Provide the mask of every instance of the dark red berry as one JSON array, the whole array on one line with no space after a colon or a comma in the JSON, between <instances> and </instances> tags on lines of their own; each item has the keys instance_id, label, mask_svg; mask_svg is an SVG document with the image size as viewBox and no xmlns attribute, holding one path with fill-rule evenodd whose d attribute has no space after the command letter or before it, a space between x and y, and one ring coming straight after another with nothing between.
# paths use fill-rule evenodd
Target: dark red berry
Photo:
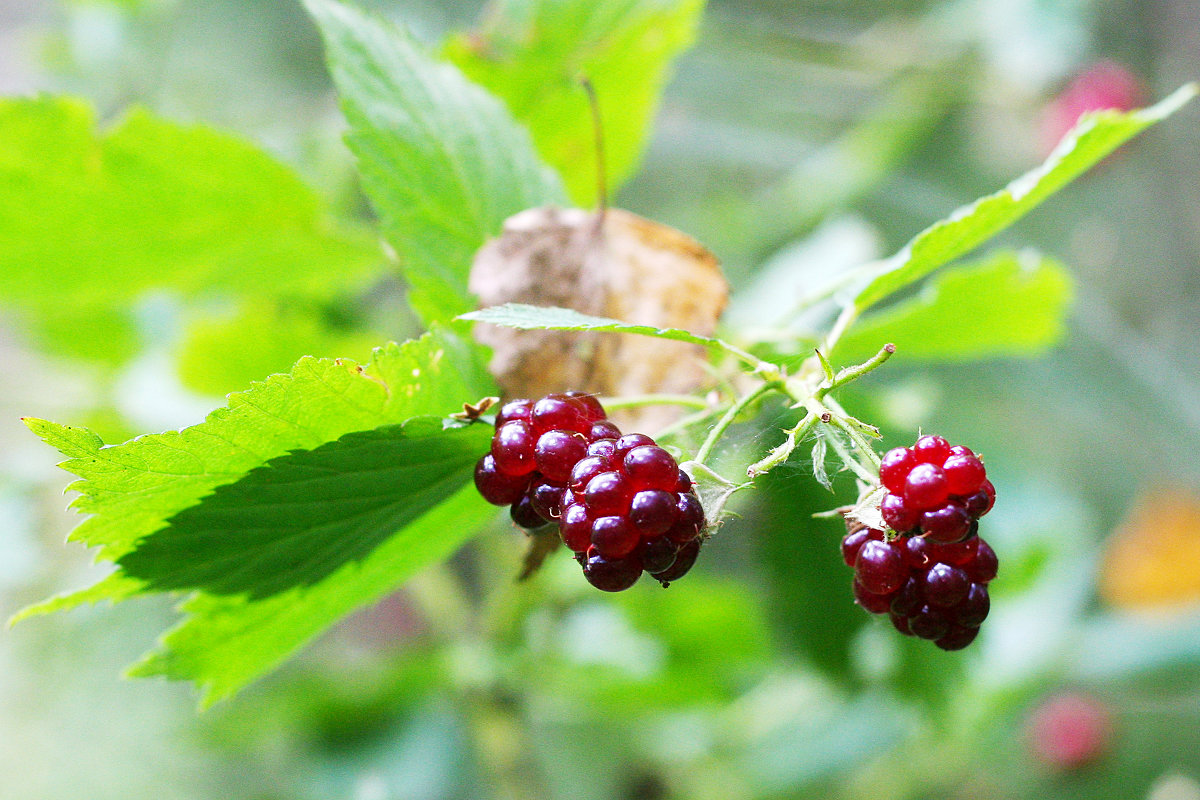
<instances>
[{"instance_id":1,"label":"dark red berry","mask_svg":"<svg viewBox=\"0 0 1200 800\"><path fill-rule=\"evenodd\" d=\"M563 542L569 549L578 553L583 553L591 545L592 521L585 506L579 503L575 503L564 506L560 523L560 532Z\"/></svg>"},{"instance_id":2,"label":"dark red berry","mask_svg":"<svg viewBox=\"0 0 1200 800\"><path fill-rule=\"evenodd\" d=\"M601 457L610 461L615 457L616 447L616 439L599 439L591 442L588 447L587 455Z\"/></svg>"},{"instance_id":3,"label":"dark red berry","mask_svg":"<svg viewBox=\"0 0 1200 800\"><path fill-rule=\"evenodd\" d=\"M934 435L928 435L919 437L911 449L917 462L941 465L950 454L950 445L943 437Z\"/></svg>"},{"instance_id":4,"label":"dark red berry","mask_svg":"<svg viewBox=\"0 0 1200 800\"><path fill-rule=\"evenodd\" d=\"M841 550L843 559L847 566L853 567L859 550L864 542L870 539L882 540L883 536L882 532L874 529L863 527L849 534L842 539Z\"/></svg>"},{"instance_id":5,"label":"dark red berry","mask_svg":"<svg viewBox=\"0 0 1200 800\"><path fill-rule=\"evenodd\" d=\"M572 469L568 484L574 492L583 492L590 481L600 473L613 471L609 459L599 456L588 456L576 462Z\"/></svg>"},{"instance_id":6,"label":"dark red berry","mask_svg":"<svg viewBox=\"0 0 1200 800\"><path fill-rule=\"evenodd\" d=\"M613 592L622 591L633 586L641 575L643 565L635 554L621 559L610 559L592 549L588 551L587 558L583 565L583 574L591 585L603 591Z\"/></svg>"},{"instance_id":7,"label":"dark red berry","mask_svg":"<svg viewBox=\"0 0 1200 800\"><path fill-rule=\"evenodd\" d=\"M528 422L533 404L531 400L527 399L514 399L504 404L498 413L495 422L496 429L507 422L516 420Z\"/></svg>"},{"instance_id":8,"label":"dark red berry","mask_svg":"<svg viewBox=\"0 0 1200 800\"><path fill-rule=\"evenodd\" d=\"M965 572L959 568L943 563L936 563L925 574L922 590L927 602L931 605L943 608L952 607L964 599L971 584Z\"/></svg>"},{"instance_id":9,"label":"dark red berry","mask_svg":"<svg viewBox=\"0 0 1200 800\"><path fill-rule=\"evenodd\" d=\"M935 544L931 542L932 551L936 554L935 560L959 567L963 567L975 559L977 544L977 539L968 539L959 542Z\"/></svg>"},{"instance_id":10,"label":"dark red berry","mask_svg":"<svg viewBox=\"0 0 1200 800\"><path fill-rule=\"evenodd\" d=\"M956 623L965 627L979 627L987 617L990 610L990 599L987 587L979 583L972 583L964 599L950 610Z\"/></svg>"},{"instance_id":11,"label":"dark red berry","mask_svg":"<svg viewBox=\"0 0 1200 800\"><path fill-rule=\"evenodd\" d=\"M950 621L946 611L926 603L909 618L909 625L913 635L923 639L935 640L946 634L950 626Z\"/></svg>"},{"instance_id":12,"label":"dark red berry","mask_svg":"<svg viewBox=\"0 0 1200 800\"><path fill-rule=\"evenodd\" d=\"M973 642L977 636L979 631L978 627L966 627L952 624L942 636L934 640L935 645L943 650L952 651L963 649Z\"/></svg>"},{"instance_id":13,"label":"dark red berry","mask_svg":"<svg viewBox=\"0 0 1200 800\"><path fill-rule=\"evenodd\" d=\"M906 505L917 511L929 510L942 505L949 496L949 492L944 474L939 466L929 463L919 463L909 473L906 479L903 495Z\"/></svg>"},{"instance_id":14,"label":"dark red berry","mask_svg":"<svg viewBox=\"0 0 1200 800\"><path fill-rule=\"evenodd\" d=\"M998 570L998 559L994 551L987 542L981 539L976 539L975 557L964 566L964 570L973 582L985 584L995 578Z\"/></svg>"},{"instance_id":15,"label":"dark red berry","mask_svg":"<svg viewBox=\"0 0 1200 800\"><path fill-rule=\"evenodd\" d=\"M602 472L590 480L583 492L583 499L591 514L597 517L614 515L623 516L628 513L630 501L633 493L628 481L619 471Z\"/></svg>"},{"instance_id":16,"label":"dark red berry","mask_svg":"<svg viewBox=\"0 0 1200 800\"><path fill-rule=\"evenodd\" d=\"M607 558L623 558L633 552L640 542L638 533L624 516L602 516L595 519L592 526L591 542L596 551Z\"/></svg>"},{"instance_id":17,"label":"dark red berry","mask_svg":"<svg viewBox=\"0 0 1200 800\"><path fill-rule=\"evenodd\" d=\"M942 470L945 476L949 490L952 495L969 495L979 490L986 477L986 471L981 461L973 455L950 455L942 465Z\"/></svg>"},{"instance_id":18,"label":"dark red berry","mask_svg":"<svg viewBox=\"0 0 1200 800\"><path fill-rule=\"evenodd\" d=\"M906 564L913 571L925 571L934 563L940 560L935 553L936 545L923 537L913 536L897 540L903 542L903 552Z\"/></svg>"},{"instance_id":19,"label":"dark red berry","mask_svg":"<svg viewBox=\"0 0 1200 800\"><path fill-rule=\"evenodd\" d=\"M916 612L926 601L923 595L923 581L915 575L910 575L900 589L891 596L890 611L905 616L909 616Z\"/></svg>"},{"instance_id":20,"label":"dark red berry","mask_svg":"<svg viewBox=\"0 0 1200 800\"><path fill-rule=\"evenodd\" d=\"M686 493L692 490L693 484L692 480L688 473L679 468L677 482L674 491L678 493Z\"/></svg>"},{"instance_id":21,"label":"dark red berry","mask_svg":"<svg viewBox=\"0 0 1200 800\"><path fill-rule=\"evenodd\" d=\"M642 543L640 552L644 570L652 574L661 573L669 569L675 562L678 546L665 536L661 536Z\"/></svg>"},{"instance_id":22,"label":"dark red berry","mask_svg":"<svg viewBox=\"0 0 1200 800\"><path fill-rule=\"evenodd\" d=\"M530 420L534 431L539 435L551 430L567 430L585 434L589 432L592 424L585 407L578 400L559 394L551 394L535 402L532 407Z\"/></svg>"},{"instance_id":23,"label":"dark red berry","mask_svg":"<svg viewBox=\"0 0 1200 800\"><path fill-rule=\"evenodd\" d=\"M900 550L892 544L874 540L869 540L860 547L855 564L855 578L868 592L881 595L893 592L901 587L907 576L907 569Z\"/></svg>"},{"instance_id":24,"label":"dark red berry","mask_svg":"<svg viewBox=\"0 0 1200 800\"><path fill-rule=\"evenodd\" d=\"M890 610L891 594L878 594L868 591L859 581L855 580L852 586L853 595L857 603L870 613L877 614L886 613Z\"/></svg>"},{"instance_id":25,"label":"dark red berry","mask_svg":"<svg viewBox=\"0 0 1200 800\"><path fill-rule=\"evenodd\" d=\"M880 509L883 519L891 529L900 533L906 533L916 528L921 520L921 513L909 507L901 496L889 493L881 501Z\"/></svg>"},{"instance_id":26,"label":"dark red berry","mask_svg":"<svg viewBox=\"0 0 1200 800\"><path fill-rule=\"evenodd\" d=\"M678 481L678 463L666 450L654 445L643 445L632 449L624 456L623 467L625 473L637 489L655 489L665 491L674 491Z\"/></svg>"},{"instance_id":27,"label":"dark red berry","mask_svg":"<svg viewBox=\"0 0 1200 800\"><path fill-rule=\"evenodd\" d=\"M563 486L543 480L533 482L528 491L528 497L533 508L546 522L555 522L561 517L561 506L564 490Z\"/></svg>"},{"instance_id":28,"label":"dark red berry","mask_svg":"<svg viewBox=\"0 0 1200 800\"><path fill-rule=\"evenodd\" d=\"M651 539L667 532L674 524L678 518L677 497L672 493L659 490L646 490L635 493L631 500L629 515L629 520L643 539Z\"/></svg>"},{"instance_id":29,"label":"dark red berry","mask_svg":"<svg viewBox=\"0 0 1200 800\"><path fill-rule=\"evenodd\" d=\"M535 448L535 460L538 471L548 480L564 484L570 480L573 467L585 456L587 448L586 438L581 434L564 430L552 430L544 433L538 438Z\"/></svg>"},{"instance_id":30,"label":"dark red berry","mask_svg":"<svg viewBox=\"0 0 1200 800\"><path fill-rule=\"evenodd\" d=\"M965 538L969 532L972 520L963 505L950 501L938 507L921 514L921 529L929 540L940 543L950 543L959 541Z\"/></svg>"},{"instance_id":31,"label":"dark red berry","mask_svg":"<svg viewBox=\"0 0 1200 800\"><path fill-rule=\"evenodd\" d=\"M616 440L622 435L616 425L609 421L605 421L594 422L589 429L588 434L589 441L594 442L602 440Z\"/></svg>"},{"instance_id":32,"label":"dark red berry","mask_svg":"<svg viewBox=\"0 0 1200 800\"><path fill-rule=\"evenodd\" d=\"M965 505L968 511L973 517L978 518L988 513L994 505L995 499L995 488L989 480L984 480L978 491L965 499Z\"/></svg>"},{"instance_id":33,"label":"dark red berry","mask_svg":"<svg viewBox=\"0 0 1200 800\"><path fill-rule=\"evenodd\" d=\"M528 423L518 420L508 422L496 429L491 446L491 452L495 460L496 467L499 471L516 476L529 474L536 468L535 451L537 440Z\"/></svg>"},{"instance_id":34,"label":"dark red berry","mask_svg":"<svg viewBox=\"0 0 1200 800\"><path fill-rule=\"evenodd\" d=\"M623 459L626 453L639 446L650 445L656 444L652 438L643 434L634 433L623 436L616 440L614 458Z\"/></svg>"},{"instance_id":35,"label":"dark red berry","mask_svg":"<svg viewBox=\"0 0 1200 800\"><path fill-rule=\"evenodd\" d=\"M680 546L673 563L669 568L663 571L651 573L652 577L659 581L665 589L670 582L680 579L691 569L697 558L701 545L701 541L698 537Z\"/></svg>"},{"instance_id":36,"label":"dark red berry","mask_svg":"<svg viewBox=\"0 0 1200 800\"><path fill-rule=\"evenodd\" d=\"M485 500L495 505L509 505L518 501L525 493L529 484L529 475L515 476L500 472L496 467L493 455L489 452L477 462L474 473L475 485Z\"/></svg>"},{"instance_id":37,"label":"dark red berry","mask_svg":"<svg viewBox=\"0 0 1200 800\"><path fill-rule=\"evenodd\" d=\"M906 478L909 472L917 462L911 451L904 447L890 450L882 457L880 469L880 478L882 483L891 493L899 495L903 492Z\"/></svg>"},{"instance_id":38,"label":"dark red berry","mask_svg":"<svg viewBox=\"0 0 1200 800\"><path fill-rule=\"evenodd\" d=\"M909 626L909 622L907 617L899 615L895 613L889 613L889 618L896 630L906 636L914 636Z\"/></svg>"},{"instance_id":39,"label":"dark red berry","mask_svg":"<svg viewBox=\"0 0 1200 800\"><path fill-rule=\"evenodd\" d=\"M547 522L534 507L528 496L524 496L510 506L510 516L513 522L523 528L532 530L547 526Z\"/></svg>"},{"instance_id":40,"label":"dark red berry","mask_svg":"<svg viewBox=\"0 0 1200 800\"><path fill-rule=\"evenodd\" d=\"M970 448L962 445L955 445L950 447L949 454L951 456L974 456L975 454Z\"/></svg>"},{"instance_id":41,"label":"dark red berry","mask_svg":"<svg viewBox=\"0 0 1200 800\"><path fill-rule=\"evenodd\" d=\"M706 523L703 509L697 496L693 492L678 495L676 504L678 512L678 518L674 525L668 530L667 535L672 541L681 544L694 540L701 533Z\"/></svg>"},{"instance_id":42,"label":"dark red berry","mask_svg":"<svg viewBox=\"0 0 1200 800\"><path fill-rule=\"evenodd\" d=\"M594 423L606 419L606 413L603 407L595 396L591 394L575 391L566 391L563 396L578 402L583 408L588 419Z\"/></svg>"}]
</instances>

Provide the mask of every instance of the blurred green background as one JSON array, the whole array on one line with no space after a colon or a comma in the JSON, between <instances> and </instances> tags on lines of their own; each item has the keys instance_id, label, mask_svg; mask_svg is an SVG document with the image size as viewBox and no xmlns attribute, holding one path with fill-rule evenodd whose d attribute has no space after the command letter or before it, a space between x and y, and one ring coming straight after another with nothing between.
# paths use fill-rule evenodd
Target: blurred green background
<instances>
[{"instance_id":1,"label":"blurred green background","mask_svg":"<svg viewBox=\"0 0 1200 800\"><path fill-rule=\"evenodd\" d=\"M356 615L243 695L198 716L189 686L117 678L172 617L167 602L154 599L33 620L0 635L0 798L227 798L231 800L443 798L1134 798L1200 800L1200 262L1200 107L1195 103L1126 147L1002 237L1002 244L1034 247L1067 263L1076 277L1076 301L1065 341L1045 358L937 365L894 362L855 386L843 404L888 431L887 446L909 443L920 425L983 453L1001 498L986 530L1002 561L991 614L976 645L952 655L897 636L850 603L850 574L837 555L838 525L810 515L838 503L797 467L772 479L711 544L688 581L671 590L598 597L560 556L531 585L512 584L521 548L503 523L378 607ZM615 203L690 233L719 255L736 289L759 271L792 260L819 270L890 254L927 224L1028 169L1044 157L1055 103L1075 76L1107 60L1124 66L1148 102L1200 76L1200 4L1183 0L1031 0L740 2L709 2L698 43L677 62L641 170ZM0 1L0 94L67 93L90 99L105 122L140 104L172 120L232 130L291 164L345 219L367 219L315 30L297 3L229 0ZM230 365L239 333L216 322L197 335L170 298L147 297L135 308L141 338L120 366L44 353L15 310L0 308L0 611L6 616L28 603L96 577L83 549L60 544L72 525L54 455L19 424L23 413L94 426L110 439L194 423L244 380L286 367L300 352L270 352ZM1045 701L1064 694L1085 695L1108 715L1109 734L1092 761L1073 769L1048 761L1031 719ZM430 43L479 24L479 2L364 3L405 22ZM340 322L333 300L307 338L314 354L364 357L376 339ZM409 315L379 300L370 319L382 339L412 335Z\"/></svg>"}]
</instances>

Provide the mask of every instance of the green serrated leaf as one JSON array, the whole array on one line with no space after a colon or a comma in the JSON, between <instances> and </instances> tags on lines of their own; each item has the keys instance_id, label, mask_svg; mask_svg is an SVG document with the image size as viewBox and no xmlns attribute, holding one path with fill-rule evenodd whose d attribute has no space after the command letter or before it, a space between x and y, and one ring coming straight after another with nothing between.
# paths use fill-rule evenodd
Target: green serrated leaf
<instances>
[{"instance_id":1,"label":"green serrated leaf","mask_svg":"<svg viewBox=\"0 0 1200 800\"><path fill-rule=\"evenodd\" d=\"M213 412L205 422L176 432L143 436L120 445L106 446L89 430L29 419L28 427L70 458L62 466L81 477L70 487L80 493L72 507L92 515L74 530L70 539L98 548L100 558L117 561L157 535L191 506L222 502L206 498L221 486L271 476L326 473L323 480L338 481L328 471L342 468L353 476L343 487L362 492L375 491L368 474L343 461L357 443L386 449L393 431L353 438L322 450L322 446L353 433L402 423L420 415L445 415L461 408L462 402L493 392L480 350L443 329L437 329L418 340L379 348L364 367L347 361L304 358L286 375L277 375L229 398L228 406ZM196 615L182 624L182 642L204 641L207 655L174 653L169 640L152 660L173 677L186 677L208 687L209 696L226 696L276 663L344 613L398 585L403 578L468 538L493 510L465 490L442 502L460 483L436 491L427 486L418 487L428 510L423 514L400 513L391 520L402 529L391 538L360 530L375 546L349 541L347 553L328 554L337 563L333 570L293 573L313 582L258 600L200 594L187 603ZM66 609L85 602L122 599L152 589L139 577L119 571L95 586L51 601L24 614ZM442 427L438 418L425 423L442 442L463 442L482 435L470 429ZM232 505L221 508L231 519L222 521L217 513L199 518L228 522L231 532L239 520L254 521ZM364 494L349 502L369 514L372 502L390 503L397 496L387 491L381 501ZM248 479L247 474L282 456L286 468L280 473L276 464ZM280 566L265 552L255 553L268 570ZM453 459L464 459L465 447L439 451ZM469 524L465 527L439 527L449 517ZM201 565L209 556L193 549L192 557ZM387 479L395 465L385 465L377 474ZM280 578L267 573L258 577L278 585ZM271 487L264 482L257 491L270 495ZM416 459L409 444L397 447Z\"/></svg>"},{"instance_id":2,"label":"green serrated leaf","mask_svg":"<svg viewBox=\"0 0 1200 800\"><path fill-rule=\"evenodd\" d=\"M835 351L837 358L852 362L871 356L883 342L893 342L904 359L960 361L987 357L1033 355L1044 351L1062 338L1073 292L1070 273L1059 263L1034 253L1000 252L978 263L952 268L929 283L918 296L857 321L838 342Z\"/></svg>"},{"instance_id":3,"label":"green serrated leaf","mask_svg":"<svg viewBox=\"0 0 1200 800\"><path fill-rule=\"evenodd\" d=\"M134 677L162 676L175 680L192 680L202 691L201 704L204 708L231 696L252 681L280 664L287 656L352 611L384 597L425 566L448 557L495 515L495 508L485 503L470 485L388 539L360 562L346 563L326 579L309 587L297 587L255 602L242 597L197 594L180 606L187 618L163 637L158 647L131 667L127 674Z\"/></svg>"},{"instance_id":4,"label":"green serrated leaf","mask_svg":"<svg viewBox=\"0 0 1200 800\"><path fill-rule=\"evenodd\" d=\"M213 594L245 594L257 600L296 586L316 584L346 563L362 560L386 539L470 483L471 468L490 443L492 428L484 424L445 430L439 417L416 417L407 423L351 433L311 450L296 451L271 460L170 518L164 528L142 540L117 562L128 576L143 580L149 590L161 591L200 589Z\"/></svg>"},{"instance_id":5,"label":"green serrated leaf","mask_svg":"<svg viewBox=\"0 0 1200 800\"><path fill-rule=\"evenodd\" d=\"M504 219L527 208L566 201L560 178L539 160L529 136L499 100L464 77L452 64L436 62L404 29L334 0L305 0L324 37L329 65L350 129L346 142L357 157L364 188L381 217L386 237L397 252L403 273L410 285L410 304L426 322L447 320L475 306L466 286L473 255L487 239L498 234Z\"/></svg>"},{"instance_id":6,"label":"green serrated leaf","mask_svg":"<svg viewBox=\"0 0 1200 800\"><path fill-rule=\"evenodd\" d=\"M1154 106L1128 112L1110 110L1088 113L1067 135L1041 166L1017 179L1001 190L957 211L919 234L896 255L881 264L854 299L855 308L863 310L931 273L935 269L968 252L1006 228L1138 133L1171 115L1198 93L1200 85L1187 84Z\"/></svg>"},{"instance_id":7,"label":"green serrated leaf","mask_svg":"<svg viewBox=\"0 0 1200 800\"><path fill-rule=\"evenodd\" d=\"M149 289L166 289L187 296L220 290L271 296L281 290L322 290L358 283L382 261L378 245L365 233L335 230L314 193L290 169L247 142L200 126L180 126L135 108L110 130L98 133L92 109L82 101L68 98L0 99L0 302L15 306L40 335L42 342L58 351L104 361L120 361L135 345L127 307Z\"/></svg>"},{"instance_id":8,"label":"green serrated leaf","mask_svg":"<svg viewBox=\"0 0 1200 800\"><path fill-rule=\"evenodd\" d=\"M613 192L636 170L673 60L692 44L704 6L701 0L504 0L492 6L481 30L452 38L446 45L445 54L471 78L503 99L519 121L527 125L541 155L561 173L573 200L584 208L595 203L597 186L595 145L591 112L579 78L588 75L596 91L602 123L609 184Z\"/></svg>"},{"instance_id":9,"label":"green serrated leaf","mask_svg":"<svg viewBox=\"0 0 1200 800\"><path fill-rule=\"evenodd\" d=\"M535 329L589 331L623 333L642 335L709 346L720 346L719 340L694 334L684 330L632 324L613 319L587 315L566 308L533 306L525 304L509 303L459 315L459 319L481 322L520 329Z\"/></svg>"}]
</instances>

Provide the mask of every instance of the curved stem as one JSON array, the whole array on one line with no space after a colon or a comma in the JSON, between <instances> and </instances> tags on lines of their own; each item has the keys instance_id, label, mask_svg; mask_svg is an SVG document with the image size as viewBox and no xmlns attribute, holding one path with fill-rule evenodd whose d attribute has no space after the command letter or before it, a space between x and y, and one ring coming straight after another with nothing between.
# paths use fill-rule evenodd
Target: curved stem
<instances>
[{"instance_id":1,"label":"curved stem","mask_svg":"<svg viewBox=\"0 0 1200 800\"><path fill-rule=\"evenodd\" d=\"M730 407L710 432L698 451L694 460L700 463L705 464L717 442L742 410L770 391L781 389L781 383L777 381L764 381L751 392L742 397Z\"/></svg>"},{"instance_id":2,"label":"curved stem","mask_svg":"<svg viewBox=\"0 0 1200 800\"><path fill-rule=\"evenodd\" d=\"M600 399L601 405L607 410L623 409L657 405L677 405L702 410L707 410L711 408L711 404L702 398L691 395L675 394L645 394L643 395L631 395Z\"/></svg>"}]
</instances>

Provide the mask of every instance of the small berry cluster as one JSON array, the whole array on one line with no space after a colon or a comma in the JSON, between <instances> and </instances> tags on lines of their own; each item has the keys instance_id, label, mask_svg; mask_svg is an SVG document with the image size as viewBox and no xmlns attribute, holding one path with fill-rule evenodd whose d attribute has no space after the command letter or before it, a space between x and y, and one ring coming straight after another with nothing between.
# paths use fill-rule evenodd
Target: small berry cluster
<instances>
[{"instance_id":1,"label":"small berry cluster","mask_svg":"<svg viewBox=\"0 0 1200 800\"><path fill-rule=\"evenodd\" d=\"M619 591L631 587L645 570L666 586L689 571L698 554L706 517L690 480L671 455L643 434L623 435L594 397L576 392L548 395L536 401L522 399L506 402L497 415L491 449L475 466L475 484L484 498L495 505L511 505L510 515L516 524L531 531L556 523L563 541L575 554L589 583L604 591Z\"/></svg>"},{"instance_id":2,"label":"small berry cluster","mask_svg":"<svg viewBox=\"0 0 1200 800\"><path fill-rule=\"evenodd\" d=\"M880 482L889 490L880 504L881 515L889 527L901 534L920 534L935 542L946 543L961 541L974 535L977 520L991 509L995 500L995 489L987 477L983 463L969 448L960 445L952 446L941 436L921 436L912 447L891 449L883 457L880 468Z\"/></svg>"},{"instance_id":3,"label":"small berry cluster","mask_svg":"<svg viewBox=\"0 0 1200 800\"><path fill-rule=\"evenodd\" d=\"M894 534L886 537L883 531L860 525L850 530L842 543L842 557L855 571L853 591L857 603L873 614L887 614L897 630L906 635L932 640L943 650L959 650L973 642L991 607L987 585L996 575L998 563L995 552L978 534L978 521L995 503L995 490L980 459L967 446L951 446L943 437L922 435L912 447L889 450L880 463L880 482L888 490L880 504L881 517Z\"/></svg>"},{"instance_id":4,"label":"small berry cluster","mask_svg":"<svg viewBox=\"0 0 1200 800\"><path fill-rule=\"evenodd\" d=\"M887 542L883 532L863 526L849 533L842 542L842 555L847 565L854 568L853 594L858 604L871 613L888 615L895 628L903 634L931 640L943 650L961 650L973 641L991 606L987 586L996 575L998 560L992 548L978 536L957 543L939 543L922 536L901 536Z\"/></svg>"}]
</instances>

